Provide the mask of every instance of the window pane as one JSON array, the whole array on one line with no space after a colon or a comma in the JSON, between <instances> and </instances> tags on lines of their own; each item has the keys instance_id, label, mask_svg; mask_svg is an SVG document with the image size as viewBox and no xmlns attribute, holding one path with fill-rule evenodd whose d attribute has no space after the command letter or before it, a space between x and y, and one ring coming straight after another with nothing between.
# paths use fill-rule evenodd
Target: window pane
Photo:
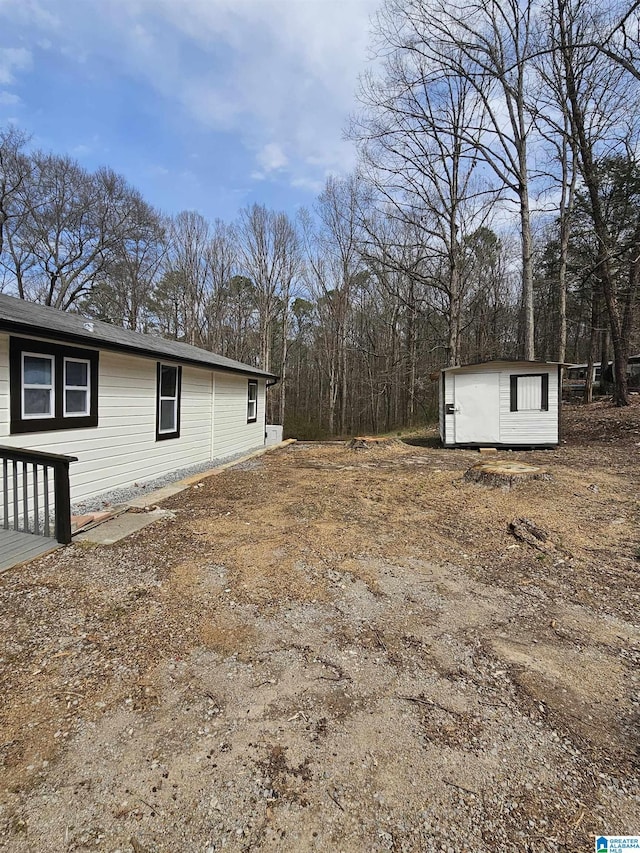
<instances>
[{"instance_id":1,"label":"window pane","mask_svg":"<svg viewBox=\"0 0 640 853\"><path fill-rule=\"evenodd\" d=\"M24 384L29 385L33 384L38 385L52 385L52 361L48 358L41 358L33 356L24 356L24 376L23 380Z\"/></svg>"},{"instance_id":2,"label":"window pane","mask_svg":"<svg viewBox=\"0 0 640 853\"><path fill-rule=\"evenodd\" d=\"M162 397L176 397L177 377L177 367L161 366L161 373L160 392Z\"/></svg>"},{"instance_id":3,"label":"window pane","mask_svg":"<svg viewBox=\"0 0 640 853\"><path fill-rule=\"evenodd\" d=\"M539 376L519 376L517 383L517 401L518 411L534 410L541 411L542 401L542 378Z\"/></svg>"},{"instance_id":4,"label":"window pane","mask_svg":"<svg viewBox=\"0 0 640 853\"><path fill-rule=\"evenodd\" d=\"M47 416L51 415L51 390L41 389L24 389L24 415L38 415Z\"/></svg>"},{"instance_id":5,"label":"window pane","mask_svg":"<svg viewBox=\"0 0 640 853\"><path fill-rule=\"evenodd\" d=\"M70 386L88 386L88 365L86 362L72 361L67 360L65 363L65 385Z\"/></svg>"},{"instance_id":6,"label":"window pane","mask_svg":"<svg viewBox=\"0 0 640 853\"><path fill-rule=\"evenodd\" d=\"M65 395L65 409L67 414L88 414L87 395L87 391L79 390L66 390Z\"/></svg>"},{"instance_id":7,"label":"window pane","mask_svg":"<svg viewBox=\"0 0 640 853\"><path fill-rule=\"evenodd\" d=\"M248 401L247 418L249 422L257 419L257 382L250 381L248 385Z\"/></svg>"},{"instance_id":8,"label":"window pane","mask_svg":"<svg viewBox=\"0 0 640 853\"><path fill-rule=\"evenodd\" d=\"M176 420L175 416L176 412L176 406L174 400L163 400L160 404L160 432L176 431Z\"/></svg>"}]
</instances>

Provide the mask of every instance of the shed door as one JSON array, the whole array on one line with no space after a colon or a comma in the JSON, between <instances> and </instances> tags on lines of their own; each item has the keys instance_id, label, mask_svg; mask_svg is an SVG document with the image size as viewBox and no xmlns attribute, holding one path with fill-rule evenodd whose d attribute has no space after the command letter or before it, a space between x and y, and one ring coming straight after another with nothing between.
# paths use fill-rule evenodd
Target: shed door
<instances>
[{"instance_id":1,"label":"shed door","mask_svg":"<svg viewBox=\"0 0 640 853\"><path fill-rule=\"evenodd\" d=\"M500 408L499 373L488 373L477 373L454 374L455 424L455 443L495 444L500 442Z\"/></svg>"}]
</instances>

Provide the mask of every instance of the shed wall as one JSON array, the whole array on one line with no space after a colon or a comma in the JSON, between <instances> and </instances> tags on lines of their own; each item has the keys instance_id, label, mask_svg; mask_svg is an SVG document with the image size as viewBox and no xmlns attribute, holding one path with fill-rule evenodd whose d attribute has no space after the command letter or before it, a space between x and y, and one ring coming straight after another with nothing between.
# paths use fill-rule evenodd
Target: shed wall
<instances>
[{"instance_id":1,"label":"shed wall","mask_svg":"<svg viewBox=\"0 0 640 853\"><path fill-rule=\"evenodd\" d=\"M556 444L558 440L558 389L557 368L549 369L542 365L533 372L530 365L501 371L500 378L500 439L503 444ZM510 411L510 376L515 375L524 375L534 373L549 374L549 388L548 411Z\"/></svg>"},{"instance_id":2,"label":"shed wall","mask_svg":"<svg viewBox=\"0 0 640 853\"><path fill-rule=\"evenodd\" d=\"M470 365L468 369L459 372L478 373L483 372L500 373L500 443L506 445L534 445L557 444L559 438L558 433L558 374L556 366L547 366L543 364L515 364L511 366L499 365ZM549 377L549 411L530 411L510 412L510 377L514 375L525 375L534 373L547 373ZM455 445L455 414L444 414L444 443L450 446ZM453 372L446 370L444 384L444 404L455 404Z\"/></svg>"},{"instance_id":3,"label":"shed wall","mask_svg":"<svg viewBox=\"0 0 640 853\"><path fill-rule=\"evenodd\" d=\"M451 445L454 444L455 414L446 414L446 408L447 404L454 404L454 387L453 376L451 372L444 372L444 402L445 414L443 415L444 425L444 436L443 443Z\"/></svg>"}]
</instances>

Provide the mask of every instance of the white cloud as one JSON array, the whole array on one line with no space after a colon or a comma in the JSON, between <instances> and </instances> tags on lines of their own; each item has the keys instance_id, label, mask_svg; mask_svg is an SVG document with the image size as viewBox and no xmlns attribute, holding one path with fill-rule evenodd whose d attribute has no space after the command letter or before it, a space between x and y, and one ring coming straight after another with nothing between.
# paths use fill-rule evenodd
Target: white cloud
<instances>
[{"instance_id":1,"label":"white cloud","mask_svg":"<svg viewBox=\"0 0 640 853\"><path fill-rule=\"evenodd\" d=\"M24 48L12 48L0 47L0 85L4 86L13 84L15 81L15 76L16 72L28 69L31 65L32 61L32 57L31 52Z\"/></svg>"},{"instance_id":2,"label":"white cloud","mask_svg":"<svg viewBox=\"0 0 640 853\"><path fill-rule=\"evenodd\" d=\"M298 177L291 180L291 186L311 191L315 194L319 194L323 189L325 184L322 180L304 177Z\"/></svg>"},{"instance_id":3,"label":"white cloud","mask_svg":"<svg viewBox=\"0 0 640 853\"><path fill-rule=\"evenodd\" d=\"M366 62L370 16L382 0L104 0L73 25L92 30L91 39L78 33L67 36L92 54L108 55L118 67L155 88L168 100L180 103L190 116L210 128L239 134L244 148L254 152L256 171L286 171L293 178L316 180L327 170L344 173L354 165L354 151L341 137L349 112L354 108L357 79ZM51 5L63 20L71 20L72 0L51 0Z\"/></svg>"},{"instance_id":4,"label":"white cloud","mask_svg":"<svg viewBox=\"0 0 640 853\"><path fill-rule=\"evenodd\" d=\"M283 169L288 163L288 159L280 145L272 142L265 145L257 155L258 162L266 173Z\"/></svg>"},{"instance_id":5,"label":"white cloud","mask_svg":"<svg viewBox=\"0 0 640 853\"><path fill-rule=\"evenodd\" d=\"M50 30L57 30L60 25L60 19L49 10L51 9L46 9L42 3L37 0L0 0L0 16L12 21L24 24L32 28L36 28Z\"/></svg>"},{"instance_id":6,"label":"white cloud","mask_svg":"<svg viewBox=\"0 0 640 853\"><path fill-rule=\"evenodd\" d=\"M205 79L196 82L200 100L191 82L187 82L188 100L192 107L197 102L200 119L213 125L241 129L247 145L258 151L257 163L264 168L264 136L274 141L268 143L287 153L288 169L301 187L306 180L315 186L326 170L343 173L353 168L355 157L352 146L343 140L343 129L349 113L354 107L358 75L365 67L370 17L379 4L379 0L191 0L161 0L163 15L198 44L223 43L230 52L225 70L221 73L219 67Z\"/></svg>"},{"instance_id":7,"label":"white cloud","mask_svg":"<svg viewBox=\"0 0 640 853\"><path fill-rule=\"evenodd\" d=\"M58 29L51 48L86 64L93 59L155 89L170 104L178 105L189 118L213 130L236 134L242 147L253 155L253 180L278 175L294 186L315 188L328 172L345 173L353 167L356 158L351 144L343 140L343 131L349 112L354 109L357 78L366 65L370 18L383 0L109 0L88 4L71 0L0 0L0 13L24 21L31 14L34 45ZM0 55L0 73L13 74Z\"/></svg>"},{"instance_id":8,"label":"white cloud","mask_svg":"<svg viewBox=\"0 0 640 853\"><path fill-rule=\"evenodd\" d=\"M14 105L19 104L21 99L15 94L5 90L1 90L0 93L0 106L10 106Z\"/></svg>"}]
</instances>

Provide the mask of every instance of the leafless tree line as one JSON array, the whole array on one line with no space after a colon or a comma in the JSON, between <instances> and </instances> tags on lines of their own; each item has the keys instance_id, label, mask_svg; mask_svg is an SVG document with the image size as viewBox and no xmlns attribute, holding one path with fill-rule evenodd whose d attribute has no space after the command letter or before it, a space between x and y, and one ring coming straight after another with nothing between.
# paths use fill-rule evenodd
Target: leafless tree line
<instances>
[{"instance_id":1,"label":"leafless tree line","mask_svg":"<svg viewBox=\"0 0 640 853\"><path fill-rule=\"evenodd\" d=\"M421 422L434 411L438 367L497 357L614 362L615 402L629 401L625 363L638 338L638 295L640 272L640 165L638 161L638 25L636 8L570 0L503 0L459 5L441 0L386 0L376 20L377 71L362 77L361 108L349 127L360 154L358 170L346 179L330 178L313 207L294 218L259 205L244 208L233 222L209 221L195 211L162 217L122 177L105 168L90 174L69 158L30 150L27 138L12 127L0 132L0 275L6 292L134 329L173 337L280 374L280 387L271 393L269 418L284 420L289 433L313 435L392 429Z\"/></svg>"},{"instance_id":2,"label":"leafless tree line","mask_svg":"<svg viewBox=\"0 0 640 853\"><path fill-rule=\"evenodd\" d=\"M519 354L533 360L543 343L536 331L536 272L541 240L535 229L551 226L557 259L553 297L556 308L557 345L549 355L563 362L567 357L567 294L572 285L570 261L576 194L582 192L583 209L597 248L586 271L593 313L591 337L605 336L599 302L606 308L606 337L611 343L614 366L614 399L620 406L628 403L626 365L637 315L639 243L632 228L621 244L604 210L611 168L624 164L630 183L637 169L640 93L638 3L586 0L487 0L459 3L453 0L385 0L373 30L379 57L378 69L363 78L361 92L362 109L352 122L351 135L359 145L364 173L380 204L416 230L425 256L443 258L442 295L449 312L447 354L449 364L460 363L460 316L465 299L460 272L465 236L490 223L501 232L509 221L517 222L519 253L518 270L520 301Z\"/></svg>"}]
</instances>

